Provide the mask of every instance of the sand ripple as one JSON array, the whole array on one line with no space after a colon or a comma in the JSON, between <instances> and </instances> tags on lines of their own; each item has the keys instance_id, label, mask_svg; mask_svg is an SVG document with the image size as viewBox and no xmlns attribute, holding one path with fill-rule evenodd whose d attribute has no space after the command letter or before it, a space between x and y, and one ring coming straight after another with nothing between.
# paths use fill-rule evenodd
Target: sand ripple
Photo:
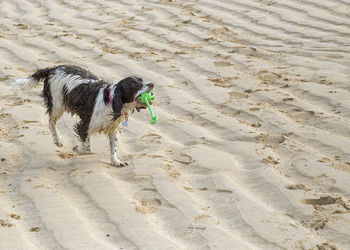
<instances>
[{"instance_id":1,"label":"sand ripple","mask_svg":"<svg viewBox=\"0 0 350 250\"><path fill-rule=\"evenodd\" d=\"M59 0L51 1L0 1L0 80L3 84L0 93L0 249L346 249L350 248L350 188L350 103L349 84L350 46L349 0L261 1L257 0L189 1L178 0L144 1L75 1ZM96 154L81 156L71 153L75 142L71 126L76 119L66 116L58 124L66 147L58 151L52 143L42 102L39 96L41 86L25 94L13 88L9 83L14 79L26 76L38 68L62 64L79 64L112 82L133 73L156 83L158 100L153 109L161 119L155 126L149 125L147 112L138 113L130 119L129 128L123 129L118 155L130 164L127 168L117 169L109 166L108 145L104 136L95 136L92 141L92 149Z\"/></svg>"}]
</instances>

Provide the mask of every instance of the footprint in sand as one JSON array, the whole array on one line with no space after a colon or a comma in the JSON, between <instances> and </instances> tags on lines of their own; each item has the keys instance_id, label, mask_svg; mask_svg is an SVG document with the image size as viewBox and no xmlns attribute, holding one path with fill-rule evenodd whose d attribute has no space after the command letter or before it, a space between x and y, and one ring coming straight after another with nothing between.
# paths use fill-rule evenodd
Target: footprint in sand
<instances>
[{"instance_id":1,"label":"footprint in sand","mask_svg":"<svg viewBox=\"0 0 350 250\"><path fill-rule=\"evenodd\" d=\"M226 88L230 88L236 85L236 84L231 81L237 78L232 77L228 78L222 78L218 77L220 78L208 78L209 81L214 82L214 85L220 87Z\"/></svg>"},{"instance_id":2,"label":"footprint in sand","mask_svg":"<svg viewBox=\"0 0 350 250\"><path fill-rule=\"evenodd\" d=\"M228 61L214 61L214 66L217 67L228 67L233 65L234 64Z\"/></svg>"},{"instance_id":3,"label":"footprint in sand","mask_svg":"<svg viewBox=\"0 0 350 250\"><path fill-rule=\"evenodd\" d=\"M259 134L261 135L257 136L257 139L261 139L260 140L264 146L270 147L274 148L279 147L280 144L286 141L286 137L285 135L273 134Z\"/></svg>"},{"instance_id":4,"label":"footprint in sand","mask_svg":"<svg viewBox=\"0 0 350 250\"><path fill-rule=\"evenodd\" d=\"M74 156L74 154L62 151L59 151L58 154L59 157L63 159L67 159L75 157Z\"/></svg>"},{"instance_id":5,"label":"footprint in sand","mask_svg":"<svg viewBox=\"0 0 350 250\"><path fill-rule=\"evenodd\" d=\"M167 170L168 176L173 177L171 178L178 179L182 174L178 171L177 171L175 167L169 164L167 164L161 168L163 168L163 169Z\"/></svg>"},{"instance_id":6,"label":"footprint in sand","mask_svg":"<svg viewBox=\"0 0 350 250\"><path fill-rule=\"evenodd\" d=\"M281 78L281 75L273 72L265 71L267 70L264 70L260 71L256 74L258 78L262 79L260 80L269 81L273 81L277 79Z\"/></svg>"},{"instance_id":7,"label":"footprint in sand","mask_svg":"<svg viewBox=\"0 0 350 250\"><path fill-rule=\"evenodd\" d=\"M301 200L301 204L302 203L313 206L315 210L311 218L302 221L301 223L305 226L312 228L315 230L320 230L322 229L338 215L336 214L347 213L350 209L350 205L346 200L341 197L324 196L319 198L313 199L307 199ZM322 210L319 206L323 206Z\"/></svg>"},{"instance_id":8,"label":"footprint in sand","mask_svg":"<svg viewBox=\"0 0 350 250\"><path fill-rule=\"evenodd\" d=\"M336 204L339 206L343 207L346 211L350 210L350 204L347 203L345 198L344 200L342 197L335 197L335 198L331 196L325 196L315 199L305 199L301 201L302 203L310 205L314 205L322 206Z\"/></svg>"},{"instance_id":9,"label":"footprint in sand","mask_svg":"<svg viewBox=\"0 0 350 250\"><path fill-rule=\"evenodd\" d=\"M22 124L26 124L35 123L39 123L39 121L38 121L25 120L21 121Z\"/></svg>"},{"instance_id":10,"label":"footprint in sand","mask_svg":"<svg viewBox=\"0 0 350 250\"><path fill-rule=\"evenodd\" d=\"M22 219L21 218L21 216L16 214L9 214L10 217L16 220Z\"/></svg>"},{"instance_id":11,"label":"footprint in sand","mask_svg":"<svg viewBox=\"0 0 350 250\"><path fill-rule=\"evenodd\" d=\"M12 225L12 224L5 220L0 219L0 226L3 227L11 227Z\"/></svg>"},{"instance_id":12,"label":"footprint in sand","mask_svg":"<svg viewBox=\"0 0 350 250\"><path fill-rule=\"evenodd\" d=\"M234 48L227 53L235 53L237 52L243 54L247 56L253 56L257 57L260 56L260 53L258 52L256 48L250 47L248 47L238 46Z\"/></svg>"},{"instance_id":13,"label":"footprint in sand","mask_svg":"<svg viewBox=\"0 0 350 250\"><path fill-rule=\"evenodd\" d=\"M191 113L187 113L184 117L185 120L190 121L194 120L195 118L195 116Z\"/></svg>"},{"instance_id":14,"label":"footprint in sand","mask_svg":"<svg viewBox=\"0 0 350 250\"><path fill-rule=\"evenodd\" d=\"M324 218L318 215L313 218L314 219L306 220L301 221L302 225L306 226L307 227L312 228L317 231L318 230L323 229L329 221L328 218Z\"/></svg>"},{"instance_id":15,"label":"footprint in sand","mask_svg":"<svg viewBox=\"0 0 350 250\"><path fill-rule=\"evenodd\" d=\"M280 162L271 156L266 157L268 158L263 159L263 162L270 165L275 165L280 164L278 163Z\"/></svg>"},{"instance_id":16,"label":"footprint in sand","mask_svg":"<svg viewBox=\"0 0 350 250\"><path fill-rule=\"evenodd\" d=\"M34 227L28 230L31 232L39 232L40 230L40 228L38 227Z\"/></svg>"},{"instance_id":17,"label":"footprint in sand","mask_svg":"<svg viewBox=\"0 0 350 250\"><path fill-rule=\"evenodd\" d=\"M286 188L286 189L293 190L300 190L311 191L311 189L306 187L304 184L289 184L291 185L287 185Z\"/></svg>"},{"instance_id":18,"label":"footprint in sand","mask_svg":"<svg viewBox=\"0 0 350 250\"><path fill-rule=\"evenodd\" d=\"M187 154L181 153L179 156L174 159L174 161L187 165L188 165L195 162L195 160L193 160L193 158Z\"/></svg>"},{"instance_id":19,"label":"footprint in sand","mask_svg":"<svg viewBox=\"0 0 350 250\"><path fill-rule=\"evenodd\" d=\"M11 102L13 103L8 103L4 105L9 106L19 106L24 104L25 103L29 103L32 101L28 99L16 98Z\"/></svg>"},{"instance_id":20,"label":"footprint in sand","mask_svg":"<svg viewBox=\"0 0 350 250\"><path fill-rule=\"evenodd\" d=\"M153 214L157 212L159 205L161 205L161 201L158 199L142 199L136 207L136 211L143 214Z\"/></svg>"},{"instance_id":21,"label":"footprint in sand","mask_svg":"<svg viewBox=\"0 0 350 250\"><path fill-rule=\"evenodd\" d=\"M230 91L229 94L230 101L236 100L239 99L244 99L249 97L249 94L242 92L234 91Z\"/></svg>"},{"instance_id":22,"label":"footprint in sand","mask_svg":"<svg viewBox=\"0 0 350 250\"><path fill-rule=\"evenodd\" d=\"M147 144L160 144L161 142L160 143L161 136L157 134L153 133L150 133L145 135L140 138L141 141Z\"/></svg>"}]
</instances>

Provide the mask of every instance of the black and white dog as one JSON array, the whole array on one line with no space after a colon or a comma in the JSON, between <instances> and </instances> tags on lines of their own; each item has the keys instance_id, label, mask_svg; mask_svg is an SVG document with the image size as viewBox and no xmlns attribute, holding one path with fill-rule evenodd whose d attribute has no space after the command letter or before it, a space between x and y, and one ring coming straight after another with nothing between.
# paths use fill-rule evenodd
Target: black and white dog
<instances>
[{"instance_id":1,"label":"black and white dog","mask_svg":"<svg viewBox=\"0 0 350 250\"><path fill-rule=\"evenodd\" d=\"M123 167L128 164L122 162L118 159L116 154L117 144L117 128L135 109L139 110L147 106L137 99L142 93L150 91L154 89L154 85L150 82L145 82L140 78L132 76L112 84L100 79L88 71L77 66L64 65L37 70L34 74L27 78L17 80L16 84L24 85L28 87L34 87L40 80L44 81L42 96L45 102L49 119L49 127L52 133L54 142L58 147L63 147L62 141L56 127L56 123L60 118L64 112L68 112L79 117L80 121L75 125L74 129L82 145L73 148L80 153L90 153L90 136L95 133L99 132L103 132L108 135L110 143L111 157L112 164L117 167Z\"/></svg>"}]
</instances>

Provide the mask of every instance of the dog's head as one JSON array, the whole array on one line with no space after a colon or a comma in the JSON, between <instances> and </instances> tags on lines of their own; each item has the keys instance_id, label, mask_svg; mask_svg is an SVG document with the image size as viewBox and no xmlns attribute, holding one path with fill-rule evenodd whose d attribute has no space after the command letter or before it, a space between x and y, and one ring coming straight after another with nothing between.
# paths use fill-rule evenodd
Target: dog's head
<instances>
[{"instance_id":1,"label":"dog's head","mask_svg":"<svg viewBox=\"0 0 350 250\"><path fill-rule=\"evenodd\" d=\"M123 107L127 107L130 109L136 109L138 112L140 109L144 109L148 106L141 102L138 98L142 93L148 92L154 89L154 84L150 82L145 82L139 77L132 76L123 79L117 83L114 91L113 100L113 105L114 117L116 118L120 116Z\"/></svg>"},{"instance_id":2,"label":"dog's head","mask_svg":"<svg viewBox=\"0 0 350 250\"><path fill-rule=\"evenodd\" d=\"M154 84L150 82L144 82L141 78L133 76L125 78L119 82L118 81L117 88L119 92L119 95L123 104L136 102L135 103L135 107L144 107L147 105L143 103L137 98L142 94L150 91L154 89Z\"/></svg>"}]
</instances>

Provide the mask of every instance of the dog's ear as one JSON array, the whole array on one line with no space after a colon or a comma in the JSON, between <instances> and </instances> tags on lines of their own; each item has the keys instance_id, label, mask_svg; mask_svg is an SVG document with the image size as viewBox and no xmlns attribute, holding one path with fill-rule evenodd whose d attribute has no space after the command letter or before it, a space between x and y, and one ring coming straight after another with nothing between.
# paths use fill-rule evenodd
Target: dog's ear
<instances>
[{"instance_id":1,"label":"dog's ear","mask_svg":"<svg viewBox=\"0 0 350 250\"><path fill-rule=\"evenodd\" d=\"M113 111L113 116L114 120L118 119L121 115L121 112L123 107L123 103L121 98L122 96L121 90L120 86L117 85L114 91L113 99L112 103L113 103L112 107Z\"/></svg>"}]
</instances>

